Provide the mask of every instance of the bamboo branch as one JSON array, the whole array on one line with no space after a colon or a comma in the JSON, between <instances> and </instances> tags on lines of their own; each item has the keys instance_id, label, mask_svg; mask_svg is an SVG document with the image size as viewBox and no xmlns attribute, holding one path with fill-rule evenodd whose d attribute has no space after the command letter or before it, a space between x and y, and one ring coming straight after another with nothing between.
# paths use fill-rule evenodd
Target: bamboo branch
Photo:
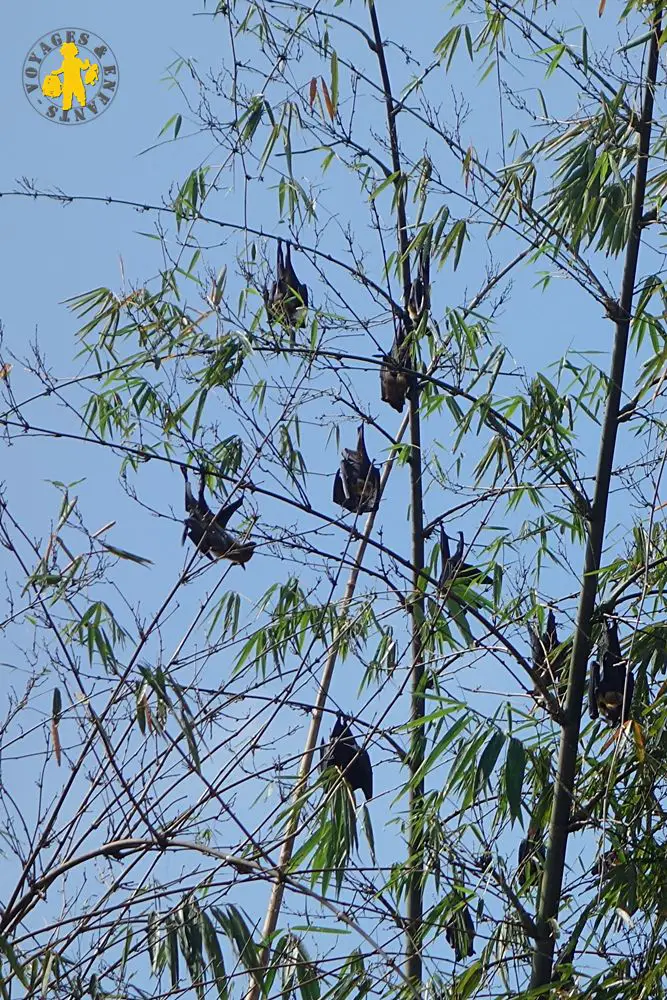
<instances>
[{"instance_id":1,"label":"bamboo branch","mask_svg":"<svg viewBox=\"0 0 667 1000\"><path fill-rule=\"evenodd\" d=\"M292 858L301 812L297 804L303 796L311 770L322 719L337 658L340 643L345 625L345 618L354 596L362 563L375 520L375 511L368 517L346 586L341 607L342 622L338 629L320 678L319 687L312 713L312 717L292 796L293 807L289 814L276 870L283 873ZM262 934L264 943L269 940L277 927L286 883L284 878L278 878L274 881L265 919ZM260 987L258 979L252 976L246 994L246 1000L258 1000ZM386 464L382 474L380 496L384 490L395 460L393 455ZM265 943L260 954L259 967L265 969L269 959L269 945ZM407 418L404 418L395 441L399 443L407 427Z\"/></svg>"},{"instance_id":2,"label":"bamboo branch","mask_svg":"<svg viewBox=\"0 0 667 1000\"><path fill-rule=\"evenodd\" d=\"M411 779L422 770L425 743L423 729L419 723L425 715L423 647L422 632L425 615L423 581L424 559L424 526L422 484L422 461L419 405L420 393L419 379L412 376L409 395L411 522L412 546L412 581L413 593L410 600L412 661L411 668L411 722L417 724L412 727L409 766ZM405 973L415 989L419 990L422 979L421 943L423 919L423 877L424 861L423 814L424 780L411 781L409 797L408 875ZM374 43L382 84L393 169L397 219L397 239L400 255L405 309L406 315L411 288L405 192L396 125L398 107L394 99L374 0L369 0L369 12Z\"/></svg>"}]
</instances>

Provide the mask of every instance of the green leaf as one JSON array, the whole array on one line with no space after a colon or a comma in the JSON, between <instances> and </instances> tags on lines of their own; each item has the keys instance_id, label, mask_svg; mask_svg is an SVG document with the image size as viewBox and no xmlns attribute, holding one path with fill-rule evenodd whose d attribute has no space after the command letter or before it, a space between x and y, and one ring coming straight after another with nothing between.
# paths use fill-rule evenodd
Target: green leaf
<instances>
[{"instance_id":1,"label":"green leaf","mask_svg":"<svg viewBox=\"0 0 667 1000\"><path fill-rule=\"evenodd\" d=\"M58 965L58 957L57 953L49 948L46 952L45 960L42 969L40 988L42 998L46 998L49 994L51 975L53 973L54 983L57 983L58 977L57 969Z\"/></svg>"},{"instance_id":2,"label":"green leaf","mask_svg":"<svg viewBox=\"0 0 667 1000\"><path fill-rule=\"evenodd\" d=\"M496 731L492 735L480 757L475 778L475 788L480 789L485 785L489 783L490 778L501 750L505 742L505 737L503 733Z\"/></svg>"},{"instance_id":3,"label":"green leaf","mask_svg":"<svg viewBox=\"0 0 667 1000\"><path fill-rule=\"evenodd\" d=\"M101 547L121 559L131 561L138 564L145 565L153 565L152 560L135 554L100 540Z\"/></svg>"},{"instance_id":4,"label":"green leaf","mask_svg":"<svg viewBox=\"0 0 667 1000\"><path fill-rule=\"evenodd\" d=\"M339 67L337 54L334 49L332 52L330 63L331 73L331 99L334 115L335 115L338 107L339 91Z\"/></svg>"},{"instance_id":5,"label":"green leaf","mask_svg":"<svg viewBox=\"0 0 667 1000\"><path fill-rule=\"evenodd\" d=\"M375 849L375 843L370 812L367 807L366 803L363 803L362 810L363 828L369 848L373 864L377 864Z\"/></svg>"},{"instance_id":6,"label":"green leaf","mask_svg":"<svg viewBox=\"0 0 667 1000\"><path fill-rule=\"evenodd\" d=\"M179 134L182 122L182 118L181 114L173 114L167 121L160 130L158 134L161 137L172 125L174 126L173 133L173 137L176 138Z\"/></svg>"},{"instance_id":7,"label":"green leaf","mask_svg":"<svg viewBox=\"0 0 667 1000\"><path fill-rule=\"evenodd\" d=\"M229 996L226 972L222 953L215 929L210 919L206 913L202 912L201 917L201 927L204 944L215 983L217 987L219 1000L228 1000Z\"/></svg>"},{"instance_id":8,"label":"green leaf","mask_svg":"<svg viewBox=\"0 0 667 1000\"><path fill-rule=\"evenodd\" d=\"M526 760L525 750L522 742L512 737L509 743L505 765L505 787L512 821L520 819L522 814L522 800L523 782Z\"/></svg>"},{"instance_id":9,"label":"green leaf","mask_svg":"<svg viewBox=\"0 0 667 1000\"><path fill-rule=\"evenodd\" d=\"M241 910L232 904L223 909L212 906L210 911L234 946L245 969L249 971L262 990L263 980L263 973L260 967L259 952Z\"/></svg>"},{"instance_id":10,"label":"green leaf","mask_svg":"<svg viewBox=\"0 0 667 1000\"><path fill-rule=\"evenodd\" d=\"M152 911L148 914L147 921L147 939L151 968L154 974L158 974L161 970L160 951L161 940L160 927L160 916L156 911Z\"/></svg>"}]
</instances>

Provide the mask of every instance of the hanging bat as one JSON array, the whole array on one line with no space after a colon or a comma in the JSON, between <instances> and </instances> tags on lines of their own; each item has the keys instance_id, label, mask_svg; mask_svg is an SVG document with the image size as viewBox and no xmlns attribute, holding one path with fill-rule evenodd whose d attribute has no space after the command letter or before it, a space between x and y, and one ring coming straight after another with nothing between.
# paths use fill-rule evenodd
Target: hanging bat
<instances>
[{"instance_id":1,"label":"hanging bat","mask_svg":"<svg viewBox=\"0 0 667 1000\"><path fill-rule=\"evenodd\" d=\"M445 926L445 932L447 941L454 950L456 960L459 961L466 957L474 956L474 949L475 927L468 906L465 904L457 909Z\"/></svg>"},{"instance_id":2,"label":"hanging bat","mask_svg":"<svg viewBox=\"0 0 667 1000\"><path fill-rule=\"evenodd\" d=\"M522 839L519 846L517 875L520 887L537 882L542 870L545 858L544 849L539 840L539 833L537 828L531 824L528 830L526 838Z\"/></svg>"},{"instance_id":3,"label":"hanging bat","mask_svg":"<svg viewBox=\"0 0 667 1000\"><path fill-rule=\"evenodd\" d=\"M225 530L230 517L243 505L242 498L222 507L215 517L205 500L205 471L201 472L199 492L197 499L193 496L186 469L181 467L185 482L185 509L188 516L185 520L182 544L189 537L196 547L211 560L223 558L242 566L252 557L256 544L250 541L240 542Z\"/></svg>"},{"instance_id":4,"label":"hanging bat","mask_svg":"<svg viewBox=\"0 0 667 1000\"><path fill-rule=\"evenodd\" d=\"M367 800L373 797L373 782L372 767L368 752L358 746L350 730L348 717L344 713L339 712L327 745L322 741L320 745L320 772L324 773L330 767L337 767L342 773L353 793L357 788L361 790Z\"/></svg>"},{"instance_id":5,"label":"hanging bat","mask_svg":"<svg viewBox=\"0 0 667 1000\"><path fill-rule=\"evenodd\" d=\"M609 619L605 619L603 632L598 645L598 659L592 663L589 681L589 714L593 720L601 715L613 726L629 720L634 688L634 677L621 653L616 622Z\"/></svg>"},{"instance_id":6,"label":"hanging bat","mask_svg":"<svg viewBox=\"0 0 667 1000\"><path fill-rule=\"evenodd\" d=\"M263 290L263 296L268 317L270 322L275 321L288 328L300 328L305 325L309 301L308 290L306 285L300 282L294 270L291 260L291 247L289 242L286 243L285 255L283 256L282 242L279 238L277 245L276 278L273 282L270 290L265 286Z\"/></svg>"},{"instance_id":7,"label":"hanging bat","mask_svg":"<svg viewBox=\"0 0 667 1000\"><path fill-rule=\"evenodd\" d=\"M430 309L430 255L427 247L422 247L419 257L417 277L412 281L407 306L407 311L416 327L422 317Z\"/></svg>"},{"instance_id":8,"label":"hanging bat","mask_svg":"<svg viewBox=\"0 0 667 1000\"><path fill-rule=\"evenodd\" d=\"M606 879L610 878L613 870L621 861L618 851L614 848L610 848L599 857L591 870L591 874L597 877L601 877Z\"/></svg>"},{"instance_id":9,"label":"hanging bat","mask_svg":"<svg viewBox=\"0 0 667 1000\"><path fill-rule=\"evenodd\" d=\"M541 635L534 626L529 625L532 658L534 670L542 677L550 674L549 667L549 658L551 654L559 644L558 639L555 618L551 608L548 613L546 628Z\"/></svg>"},{"instance_id":10,"label":"hanging bat","mask_svg":"<svg viewBox=\"0 0 667 1000\"><path fill-rule=\"evenodd\" d=\"M564 648L554 657L555 650L560 646L553 610L549 609L545 631L541 634L532 624L528 625L531 648L532 661L535 672L540 681L544 683L558 683L567 665L567 653Z\"/></svg>"},{"instance_id":11,"label":"hanging bat","mask_svg":"<svg viewBox=\"0 0 667 1000\"><path fill-rule=\"evenodd\" d=\"M354 513L369 513L378 510L380 491L380 472L371 462L366 449L364 437L364 425L360 424L358 430L357 450L343 449L340 467L335 476L333 491L333 502Z\"/></svg>"},{"instance_id":12,"label":"hanging bat","mask_svg":"<svg viewBox=\"0 0 667 1000\"><path fill-rule=\"evenodd\" d=\"M459 532L459 539L455 553L451 556L448 536L441 522L440 527L440 554L442 562L442 567L437 589L445 591L449 582L456 580L463 580L467 582L473 582L487 586L492 585L493 580L479 569L463 561L465 544L463 532Z\"/></svg>"},{"instance_id":13,"label":"hanging bat","mask_svg":"<svg viewBox=\"0 0 667 1000\"><path fill-rule=\"evenodd\" d=\"M402 325L394 340L390 353L383 356L383 363L380 371L381 391L381 399L397 411L402 412L410 387L412 373L405 370L412 367L410 352L406 341L410 333L419 323L422 317L430 307L430 260L428 248L423 247L420 253L417 276L411 283L406 309L410 321Z\"/></svg>"},{"instance_id":14,"label":"hanging bat","mask_svg":"<svg viewBox=\"0 0 667 1000\"><path fill-rule=\"evenodd\" d=\"M404 406L410 386L410 373L404 369L411 367L410 352L406 341L406 333L402 330L394 341L389 355L383 355L383 363L380 370L381 392L381 399L399 412L403 411Z\"/></svg>"}]
</instances>

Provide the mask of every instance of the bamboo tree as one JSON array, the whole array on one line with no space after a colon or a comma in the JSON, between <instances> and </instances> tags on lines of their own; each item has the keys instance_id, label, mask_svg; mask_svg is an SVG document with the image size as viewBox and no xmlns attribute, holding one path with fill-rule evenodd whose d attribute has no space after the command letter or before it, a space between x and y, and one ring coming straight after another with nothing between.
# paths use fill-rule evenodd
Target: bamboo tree
<instances>
[{"instance_id":1,"label":"bamboo tree","mask_svg":"<svg viewBox=\"0 0 667 1000\"><path fill-rule=\"evenodd\" d=\"M163 203L22 188L1 195L32 210L43 201L144 213L162 250L151 282L82 291L72 299L73 373L58 380L40 348L23 351L19 397L9 355L0 357L1 427L15 454L35 437L50 448L2 488L0 538L7 562L0 821L6 884L0 916L0 992L4 995L245 997L510 996L540 992L621 998L661 995L667 981L664 923L665 670L664 375L667 359L662 268L662 6L626 5L618 53L605 3L575 33L564 9L471 0L433 11L237 0L209 14L230 41L210 75L195 58L172 66L176 106L162 136L180 140L188 129L214 143ZM616 620L636 683L631 726L616 734L582 715L587 664L606 615ZM339 454L360 421L382 474L381 503L364 525L330 501ZM362 803L342 776L313 766L323 725L338 710L349 712L374 765L374 798ZM410 329L408 413L399 420L380 399L379 376L398 329ZM415 260L427 244L432 268L432 309L422 323L408 321ZM119 479L118 504L131 503L142 551L126 540L128 519L106 512L106 489L79 482L99 468ZM446 578L442 530L465 533L464 565ZM615 331L609 371L600 360L596 324L600 309ZM202 481L210 511L183 497L183 471ZM230 559L224 534L253 544L244 571ZM291 259L299 285L286 292L276 275L276 259ZM55 457L65 445L80 471L68 487ZM204 529L220 506L231 514L211 548ZM47 481L48 515L25 501ZM621 260L618 298L609 280Z\"/></svg>"},{"instance_id":2,"label":"bamboo tree","mask_svg":"<svg viewBox=\"0 0 667 1000\"><path fill-rule=\"evenodd\" d=\"M424 780L420 775L423 769L425 741L422 726L425 713L423 647L423 628L425 616L423 593L424 547L424 524L422 490L422 458L420 420L420 391L418 379L412 378L408 396L410 441L410 490L412 577L413 593L410 600L412 661L411 666L411 714L412 733L409 759L410 779L408 856L409 882L407 893L406 947L406 974L418 990L422 981L423 863L423 812ZM404 178L399 151L397 124L398 110L394 99L374 0L368 0L375 52L377 56L385 105L395 191L398 247L401 263L404 308L406 313L411 286L408 227L404 195Z\"/></svg>"},{"instance_id":3,"label":"bamboo tree","mask_svg":"<svg viewBox=\"0 0 667 1000\"><path fill-rule=\"evenodd\" d=\"M614 324L614 338L607 399L602 427L594 493L589 516L584 565L574 636L565 710L566 720L562 730L547 853L538 918L539 934L534 952L531 985L534 990L545 986L551 981L554 946L553 930L558 918L579 748L580 730L587 665L591 650L591 624L594 614L605 532L608 499L615 455L628 343L635 295L644 210L660 43L662 32L661 5L656 5L650 21L651 37L645 76L642 110L637 126L637 152L628 238L620 294L617 302L609 302L610 319Z\"/></svg>"}]
</instances>

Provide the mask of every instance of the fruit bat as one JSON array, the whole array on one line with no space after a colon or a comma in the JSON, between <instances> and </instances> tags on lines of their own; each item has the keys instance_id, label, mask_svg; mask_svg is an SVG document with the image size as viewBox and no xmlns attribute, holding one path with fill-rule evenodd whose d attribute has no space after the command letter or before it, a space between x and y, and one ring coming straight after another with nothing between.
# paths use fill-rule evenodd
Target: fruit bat
<instances>
[{"instance_id":1,"label":"fruit bat","mask_svg":"<svg viewBox=\"0 0 667 1000\"><path fill-rule=\"evenodd\" d=\"M456 960L460 961L465 957L471 957L474 953L475 927L468 906L465 904L457 909L445 926L445 932L447 941L454 950Z\"/></svg>"},{"instance_id":2,"label":"fruit bat","mask_svg":"<svg viewBox=\"0 0 667 1000\"><path fill-rule=\"evenodd\" d=\"M402 325L394 340L390 353L383 356L383 363L380 371L381 391L381 399L397 411L402 412L410 388L411 372L405 370L413 367L409 348L406 342L409 335L430 307L430 279L429 275L430 263L428 250L422 248L419 259L417 277L412 280L406 306L410 321Z\"/></svg>"},{"instance_id":3,"label":"fruit bat","mask_svg":"<svg viewBox=\"0 0 667 1000\"><path fill-rule=\"evenodd\" d=\"M368 752L358 746L350 730L348 717L343 713L339 711L327 745L322 741L320 745L320 772L324 773L328 768L335 766L342 772L353 793L357 788L362 791L367 801L373 796L373 781L372 768Z\"/></svg>"},{"instance_id":4,"label":"fruit bat","mask_svg":"<svg viewBox=\"0 0 667 1000\"><path fill-rule=\"evenodd\" d=\"M428 249L423 247L420 253L418 267L417 277L412 281L407 306L408 312L414 324L418 324L421 318L430 309L430 261Z\"/></svg>"},{"instance_id":5,"label":"fruit bat","mask_svg":"<svg viewBox=\"0 0 667 1000\"><path fill-rule=\"evenodd\" d=\"M300 282L294 270L291 260L291 247L289 242L286 243L285 255L283 256L282 242L279 238L277 246L276 277L271 286L270 290L265 286L263 290L263 296L268 317L270 322L275 321L288 328L301 327L305 326L309 300L307 286Z\"/></svg>"},{"instance_id":6,"label":"fruit bat","mask_svg":"<svg viewBox=\"0 0 667 1000\"><path fill-rule=\"evenodd\" d=\"M632 671L627 669L625 660L622 655L619 642L616 622L606 618L598 646L598 659L592 663L589 681L589 715L595 720L600 714L613 726L629 720L634 688L634 677Z\"/></svg>"},{"instance_id":7,"label":"fruit bat","mask_svg":"<svg viewBox=\"0 0 667 1000\"><path fill-rule=\"evenodd\" d=\"M613 870L621 861L617 849L611 848L605 852L597 860L591 871L595 877L610 878Z\"/></svg>"},{"instance_id":8,"label":"fruit bat","mask_svg":"<svg viewBox=\"0 0 667 1000\"><path fill-rule=\"evenodd\" d=\"M538 830L530 824L526 837L520 843L518 853L518 863L517 874L519 883L522 887L528 884L536 882L540 875L544 860L544 850L538 839Z\"/></svg>"},{"instance_id":9,"label":"fruit bat","mask_svg":"<svg viewBox=\"0 0 667 1000\"><path fill-rule=\"evenodd\" d=\"M240 542L226 531L226 526L230 518L241 506L243 502L242 498L222 507L217 515L213 515L205 499L205 472L201 473L198 498L194 497L185 468L181 467L185 481L185 508L187 515L182 540L183 544L188 536L196 547L211 560L222 558L243 566L253 555L255 543L248 541Z\"/></svg>"},{"instance_id":10,"label":"fruit bat","mask_svg":"<svg viewBox=\"0 0 667 1000\"><path fill-rule=\"evenodd\" d=\"M567 652L562 649L556 657L553 652L559 647L559 642L554 614L551 608L548 613L546 629L541 635L533 625L529 625L529 632L533 667L537 678L543 683L558 682L567 664Z\"/></svg>"},{"instance_id":11,"label":"fruit bat","mask_svg":"<svg viewBox=\"0 0 667 1000\"><path fill-rule=\"evenodd\" d=\"M343 449L342 459L334 480L333 501L347 510L356 513L369 513L377 510L379 504L380 488L380 472L371 462L366 449L364 437L364 425L360 423L358 431L358 442L356 450Z\"/></svg>"},{"instance_id":12,"label":"fruit bat","mask_svg":"<svg viewBox=\"0 0 667 1000\"><path fill-rule=\"evenodd\" d=\"M542 676L549 675L549 658L554 649L559 645L555 619L553 612L550 608L548 614L546 628L541 635L533 626L529 626L532 658L534 670Z\"/></svg>"},{"instance_id":13,"label":"fruit bat","mask_svg":"<svg viewBox=\"0 0 667 1000\"><path fill-rule=\"evenodd\" d=\"M463 580L469 582L475 582L487 586L493 583L492 578L485 574L479 569L463 561L464 549L465 545L463 532L459 532L459 539L455 553L451 556L449 544L449 538L441 522L440 529L440 554L442 562L442 568L438 583L438 587L441 591L446 590L448 582L455 580Z\"/></svg>"},{"instance_id":14,"label":"fruit bat","mask_svg":"<svg viewBox=\"0 0 667 1000\"><path fill-rule=\"evenodd\" d=\"M394 341L389 355L384 355L380 371L381 391L381 399L397 411L402 413L410 385L410 373L404 369L411 366L409 348L405 342L406 338L406 331L401 331Z\"/></svg>"}]
</instances>

